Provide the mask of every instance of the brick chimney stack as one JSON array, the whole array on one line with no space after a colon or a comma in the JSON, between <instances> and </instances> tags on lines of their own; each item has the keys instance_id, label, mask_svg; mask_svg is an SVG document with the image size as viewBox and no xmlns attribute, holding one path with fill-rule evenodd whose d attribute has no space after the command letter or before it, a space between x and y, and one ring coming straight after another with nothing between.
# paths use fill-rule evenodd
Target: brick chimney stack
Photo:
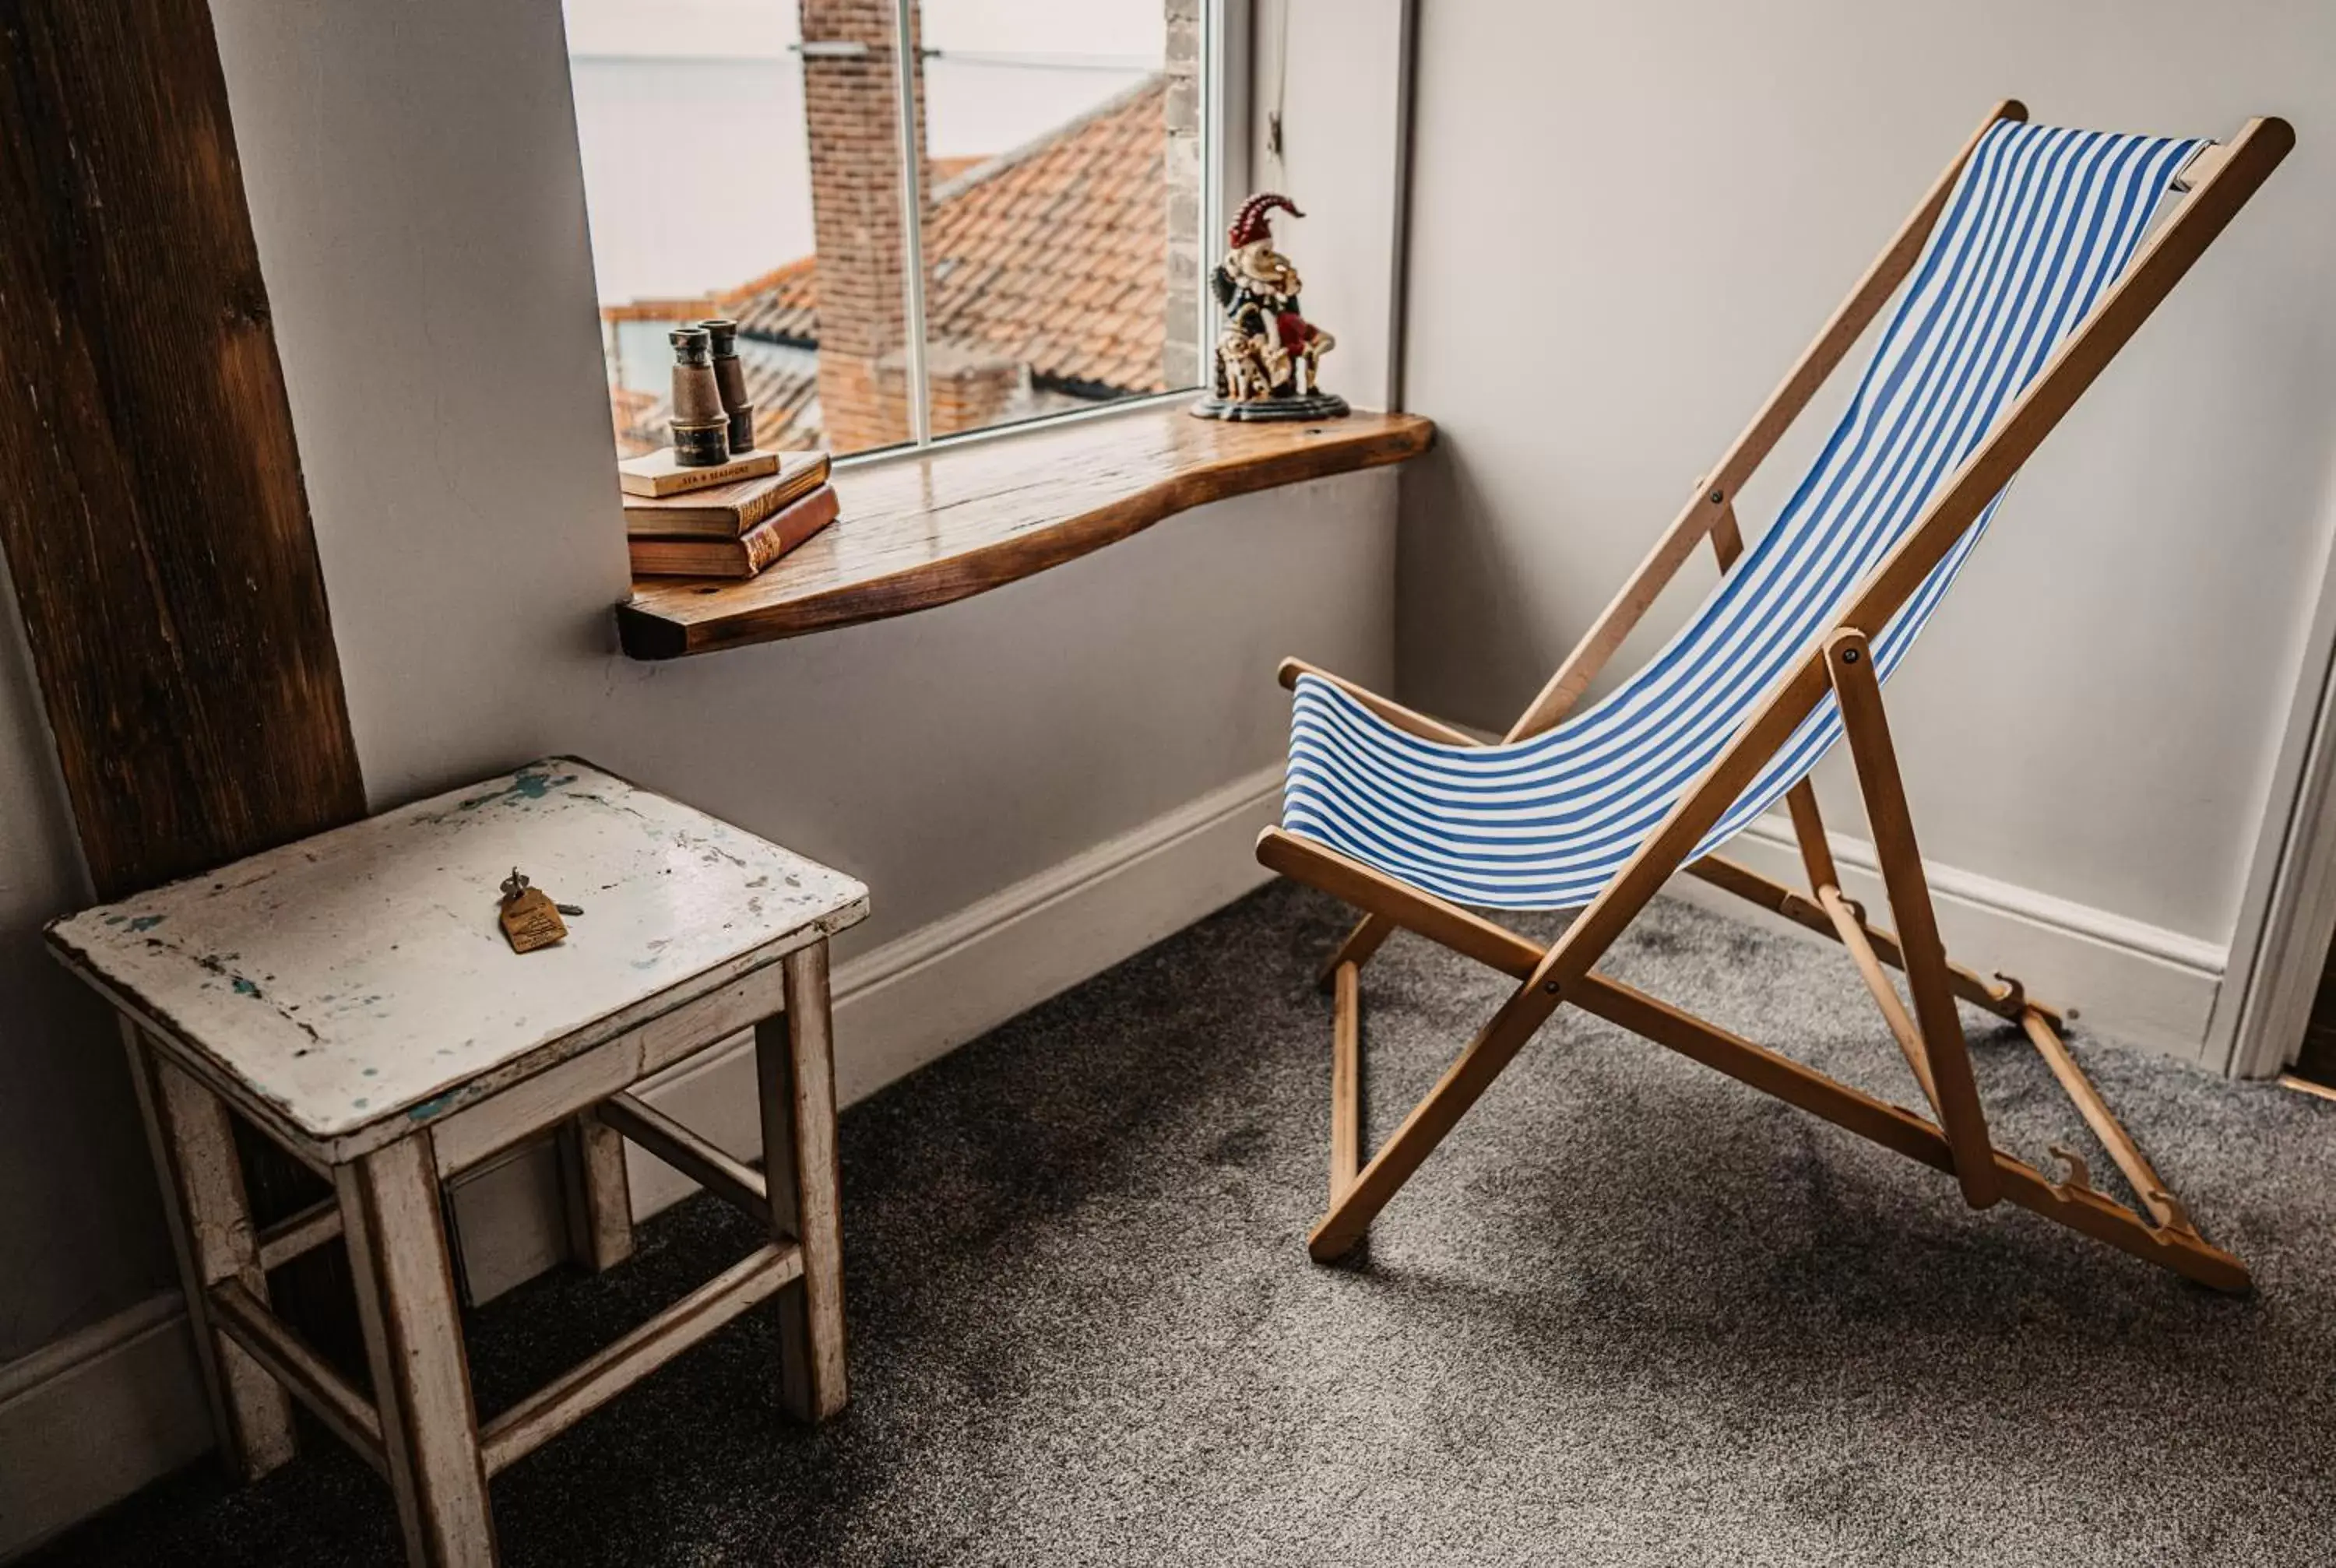
<instances>
[{"instance_id":1,"label":"brick chimney stack","mask_svg":"<svg viewBox=\"0 0 2336 1568\"><path fill-rule=\"evenodd\" d=\"M900 145L895 112L897 79L892 0L799 0L817 267L820 399L827 442L840 453L904 442L911 435L906 400L906 259ZM920 205L930 214L930 183L921 170L926 122L921 55L912 56Z\"/></svg>"}]
</instances>

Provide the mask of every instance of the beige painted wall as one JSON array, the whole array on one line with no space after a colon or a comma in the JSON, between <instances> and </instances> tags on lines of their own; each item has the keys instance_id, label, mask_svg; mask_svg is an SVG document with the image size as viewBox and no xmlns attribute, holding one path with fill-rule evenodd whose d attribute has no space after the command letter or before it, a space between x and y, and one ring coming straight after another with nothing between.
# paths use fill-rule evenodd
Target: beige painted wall
<instances>
[{"instance_id":1,"label":"beige painted wall","mask_svg":"<svg viewBox=\"0 0 2336 1568\"><path fill-rule=\"evenodd\" d=\"M1426 4L1420 42L1407 374L1411 404L1440 421L1443 453L1406 478L1398 652L1407 701L1491 726L1521 709L1990 103L2017 95L2044 122L2224 135L2250 112L2282 112L2298 124L2302 147L2039 456L1891 693L1925 855L1965 871L2220 945L2230 940L2326 551L2336 434L2336 8L2296 2L1974 0L1950 8L1801 0L1750 7L1663 0L1625 6L1568 2L1543 5ZM1747 528L1769 518L1847 393L1838 382L1745 497ZM1831 823L1863 833L1854 789L1835 758L1819 780ZM1700 560L1649 621L1666 634L1712 580ZM1618 668L1653 648L1652 633L1626 649Z\"/></svg>"}]
</instances>

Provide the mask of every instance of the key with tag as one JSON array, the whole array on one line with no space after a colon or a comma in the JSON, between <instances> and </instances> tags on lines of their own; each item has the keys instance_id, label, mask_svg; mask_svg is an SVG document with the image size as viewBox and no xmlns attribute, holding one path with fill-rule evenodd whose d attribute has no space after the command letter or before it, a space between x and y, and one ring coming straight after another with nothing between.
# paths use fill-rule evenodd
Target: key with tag
<instances>
[{"instance_id":1,"label":"key with tag","mask_svg":"<svg viewBox=\"0 0 2336 1568\"><path fill-rule=\"evenodd\" d=\"M530 885L529 879L515 866L502 884L499 920L504 935L515 952L523 953L559 943L569 934L556 905L541 890Z\"/></svg>"}]
</instances>

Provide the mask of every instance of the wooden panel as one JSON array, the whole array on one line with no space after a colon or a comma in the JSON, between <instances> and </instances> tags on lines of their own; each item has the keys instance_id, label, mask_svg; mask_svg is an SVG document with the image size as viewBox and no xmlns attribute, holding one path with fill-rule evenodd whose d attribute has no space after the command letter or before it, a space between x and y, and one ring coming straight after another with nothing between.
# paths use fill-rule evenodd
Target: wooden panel
<instances>
[{"instance_id":1,"label":"wooden panel","mask_svg":"<svg viewBox=\"0 0 2336 1568\"><path fill-rule=\"evenodd\" d=\"M636 658L665 658L759 642L935 607L1043 571L1131 535L1173 514L1222 497L1409 459L1429 449L1434 426L1416 415L1363 414L1319 424L1243 424L1192 419L1180 404L1165 404L998 441L946 448L930 455L844 468L832 476L843 507L841 520L762 576L744 583L642 579L618 614L625 650Z\"/></svg>"},{"instance_id":2,"label":"wooden panel","mask_svg":"<svg viewBox=\"0 0 2336 1568\"><path fill-rule=\"evenodd\" d=\"M772 961L734 984L676 1007L589 1051L473 1101L433 1124L433 1141L442 1177L462 1171L571 1115L581 1113L664 1067L741 1033L740 1026L780 1011L784 1005L784 966Z\"/></svg>"},{"instance_id":3,"label":"wooden panel","mask_svg":"<svg viewBox=\"0 0 2336 1568\"><path fill-rule=\"evenodd\" d=\"M208 11L201 0L155 0L135 6L6 5L0 13L9 64L0 90L0 528L93 883L104 899L185 875L359 816L365 808L304 488Z\"/></svg>"}]
</instances>

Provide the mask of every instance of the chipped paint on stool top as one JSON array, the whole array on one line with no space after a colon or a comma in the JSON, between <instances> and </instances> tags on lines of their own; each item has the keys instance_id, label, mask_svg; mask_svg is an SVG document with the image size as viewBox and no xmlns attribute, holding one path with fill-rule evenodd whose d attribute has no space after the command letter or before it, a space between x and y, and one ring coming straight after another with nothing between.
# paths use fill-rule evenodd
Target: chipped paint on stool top
<instances>
[{"instance_id":1,"label":"chipped paint on stool top","mask_svg":"<svg viewBox=\"0 0 2336 1568\"><path fill-rule=\"evenodd\" d=\"M594 1026L628 1013L643 1018L681 1004L866 915L868 890L857 881L575 759L554 758L53 923L47 935L68 964L313 1138L330 1142L393 1117L418 1124L464 1098L465 1086L536 1052L530 1072L565 1058L557 1044L598 1045ZM498 927L500 884L515 864L555 899L582 906L565 942L522 955L512 952Z\"/></svg>"}]
</instances>

